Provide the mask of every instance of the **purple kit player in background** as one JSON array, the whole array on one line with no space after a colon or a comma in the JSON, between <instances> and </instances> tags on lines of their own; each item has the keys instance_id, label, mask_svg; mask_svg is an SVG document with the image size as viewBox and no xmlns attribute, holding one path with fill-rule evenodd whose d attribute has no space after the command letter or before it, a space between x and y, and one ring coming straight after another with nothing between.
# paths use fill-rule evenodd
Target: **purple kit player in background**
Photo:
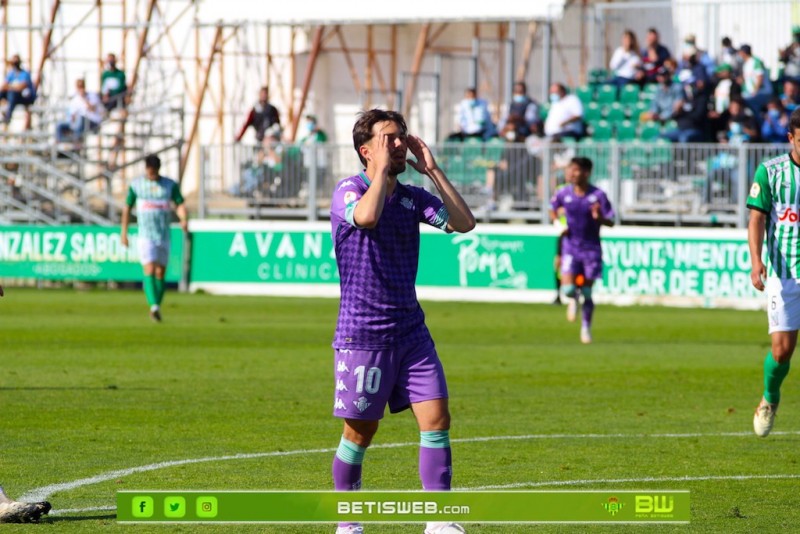
<instances>
[{"instance_id":1,"label":"purple kit player in background","mask_svg":"<svg viewBox=\"0 0 800 534\"><path fill-rule=\"evenodd\" d=\"M589 183L593 165L590 159L583 157L576 157L571 160L565 172L568 185L560 189L551 200L551 219L555 220L560 208L566 216L568 231L564 241L561 264L563 293L569 298L567 317L570 322L575 321L580 297L575 286L575 277L582 274L585 280L581 289L584 298L581 337L583 343L592 343L591 324L594 305L592 298L592 288L594 281L602 277L602 252L600 240L600 229L602 225L613 226L614 211L605 193Z\"/></svg>"},{"instance_id":2,"label":"purple kit player in background","mask_svg":"<svg viewBox=\"0 0 800 534\"><path fill-rule=\"evenodd\" d=\"M333 343L335 380L334 415L344 419L344 431L332 466L335 489L346 491L360 489L363 457L377 430L387 404L393 414L411 407L420 429L419 474L425 490L450 490L452 472L449 436L450 419L447 388L442 367L416 297L415 284L418 266L420 242L419 224L423 222L449 232L468 232L476 226L474 216L437 164L430 150L420 138L408 135L404 118L397 112L374 109L361 113L353 129L354 146L366 170L336 183L331 208L332 233L340 279L341 298L338 320ZM405 171L407 163L431 179L442 200L420 188L398 183L397 176ZM464 532L461 527L452 523L428 523L425 533L445 534ZM340 523L336 534L364 532L361 525L354 523ZM409 149L417 161L405 160Z\"/></svg>"}]
</instances>

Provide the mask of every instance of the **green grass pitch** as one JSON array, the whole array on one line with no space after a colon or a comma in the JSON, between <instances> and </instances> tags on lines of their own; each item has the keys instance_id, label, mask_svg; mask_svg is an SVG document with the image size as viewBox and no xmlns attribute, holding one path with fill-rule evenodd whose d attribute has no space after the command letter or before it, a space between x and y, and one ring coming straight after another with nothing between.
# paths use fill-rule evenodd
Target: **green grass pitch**
<instances>
[{"instance_id":1,"label":"green grass pitch","mask_svg":"<svg viewBox=\"0 0 800 534\"><path fill-rule=\"evenodd\" d=\"M797 494L800 470L800 376L789 373L774 435L762 440L752 435L752 414L761 392L761 365L769 344L762 312L597 306L593 346L580 345L578 325L565 322L563 306L425 302L423 306L449 380L454 441L480 437L540 435L526 439L454 443L454 486L461 488L495 486L566 489L690 489L693 517L690 526L469 525L469 533L542 532L789 532L800 523ZM0 483L15 498L37 488L159 462L252 453L335 448L342 425L331 416L333 363L330 346L338 301L167 294L162 325L150 323L143 295L137 292L9 290L0 304ZM117 525L111 507L118 489L330 489L332 453L309 453L189 464L124 475L55 492L48 497L56 510L75 510L45 519L40 527L4 526L2 532L246 532L333 533L333 526L209 525ZM364 468L365 489L418 489L417 448L410 446L368 450ZM376 444L416 442L419 437L410 413L385 417ZM374 525L367 533L421 533L417 525Z\"/></svg>"}]
</instances>

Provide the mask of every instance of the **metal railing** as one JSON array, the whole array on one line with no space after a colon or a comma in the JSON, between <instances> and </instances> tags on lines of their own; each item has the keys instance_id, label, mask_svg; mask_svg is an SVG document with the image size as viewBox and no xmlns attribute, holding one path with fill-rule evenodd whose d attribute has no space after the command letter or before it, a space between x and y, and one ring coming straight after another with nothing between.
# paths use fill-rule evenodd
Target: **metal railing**
<instances>
[{"instance_id":1,"label":"metal railing","mask_svg":"<svg viewBox=\"0 0 800 534\"><path fill-rule=\"evenodd\" d=\"M752 177L759 162L788 152L788 145L746 144L736 146L721 144L672 144L666 141L592 142L553 144L538 140L523 144L511 144L496 140L485 143L457 143L432 147L439 164L482 222L526 221L548 223L549 197L564 181L564 170L572 156L590 157L594 164L592 182L607 192L616 210L618 222L625 224L710 225L746 226L745 198ZM270 148L237 145L205 146L201 152L199 217L287 218L315 220L328 217L332 190L338 180L355 174L362 168L351 145L292 145L280 144ZM432 183L409 167L400 178L402 182L424 187L435 192Z\"/></svg>"}]
</instances>

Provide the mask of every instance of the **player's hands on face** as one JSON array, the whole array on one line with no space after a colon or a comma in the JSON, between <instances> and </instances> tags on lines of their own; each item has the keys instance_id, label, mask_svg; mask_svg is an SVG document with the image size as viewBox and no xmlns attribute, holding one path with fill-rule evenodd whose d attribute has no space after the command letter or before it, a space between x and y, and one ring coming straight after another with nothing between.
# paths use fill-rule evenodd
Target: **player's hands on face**
<instances>
[{"instance_id":1,"label":"player's hands on face","mask_svg":"<svg viewBox=\"0 0 800 534\"><path fill-rule=\"evenodd\" d=\"M389 143L389 139L387 135L380 132L374 139L371 158L373 163L377 169L388 169L391 165L391 153Z\"/></svg>"},{"instance_id":2,"label":"player's hands on face","mask_svg":"<svg viewBox=\"0 0 800 534\"><path fill-rule=\"evenodd\" d=\"M755 288L759 291L763 291L765 288L764 280L766 279L766 267L759 257L758 259L755 260L750 273L751 278L751 282Z\"/></svg>"},{"instance_id":3,"label":"player's hands on face","mask_svg":"<svg viewBox=\"0 0 800 534\"><path fill-rule=\"evenodd\" d=\"M427 145L418 136L407 135L407 145L412 154L417 160L408 159L407 161L416 171L422 174L428 174L437 168L434 156Z\"/></svg>"}]
</instances>

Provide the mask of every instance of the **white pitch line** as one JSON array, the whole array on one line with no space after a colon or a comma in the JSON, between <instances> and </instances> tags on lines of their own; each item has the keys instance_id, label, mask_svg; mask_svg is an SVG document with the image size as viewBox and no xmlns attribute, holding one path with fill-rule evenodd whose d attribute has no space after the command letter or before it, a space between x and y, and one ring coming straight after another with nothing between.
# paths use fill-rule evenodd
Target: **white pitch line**
<instances>
[{"instance_id":1,"label":"white pitch line","mask_svg":"<svg viewBox=\"0 0 800 534\"><path fill-rule=\"evenodd\" d=\"M243 453L231 455L167 461L129 468L111 471L90 477L34 488L19 498L23 501L34 502L46 500L55 493L126 477L133 474L198 463L215 462L311 454L335 453L336 448L325 448L321 449L306 449L287 451L277 451L257 453ZM703 437L737 437L752 436L752 432L730 432L726 433L671 433L649 434L537 434L464 438L451 439L451 443L473 443L497 441L530 440L563 439L624 439L665 438L669 439ZM419 442L402 442L400 443L378 444L369 447L373 449L381 449L417 446ZM800 431L771 432L771 435L800 435Z\"/></svg>"},{"instance_id":2,"label":"white pitch line","mask_svg":"<svg viewBox=\"0 0 800 534\"><path fill-rule=\"evenodd\" d=\"M776 474L772 475L720 475L698 476L651 477L617 479L569 480L538 482L525 482L497 485L489 485L454 489L474 491L540 487L590 485L605 484L634 483L661 482L682 482L732 480L775 479L800 479L800 474Z\"/></svg>"}]
</instances>

